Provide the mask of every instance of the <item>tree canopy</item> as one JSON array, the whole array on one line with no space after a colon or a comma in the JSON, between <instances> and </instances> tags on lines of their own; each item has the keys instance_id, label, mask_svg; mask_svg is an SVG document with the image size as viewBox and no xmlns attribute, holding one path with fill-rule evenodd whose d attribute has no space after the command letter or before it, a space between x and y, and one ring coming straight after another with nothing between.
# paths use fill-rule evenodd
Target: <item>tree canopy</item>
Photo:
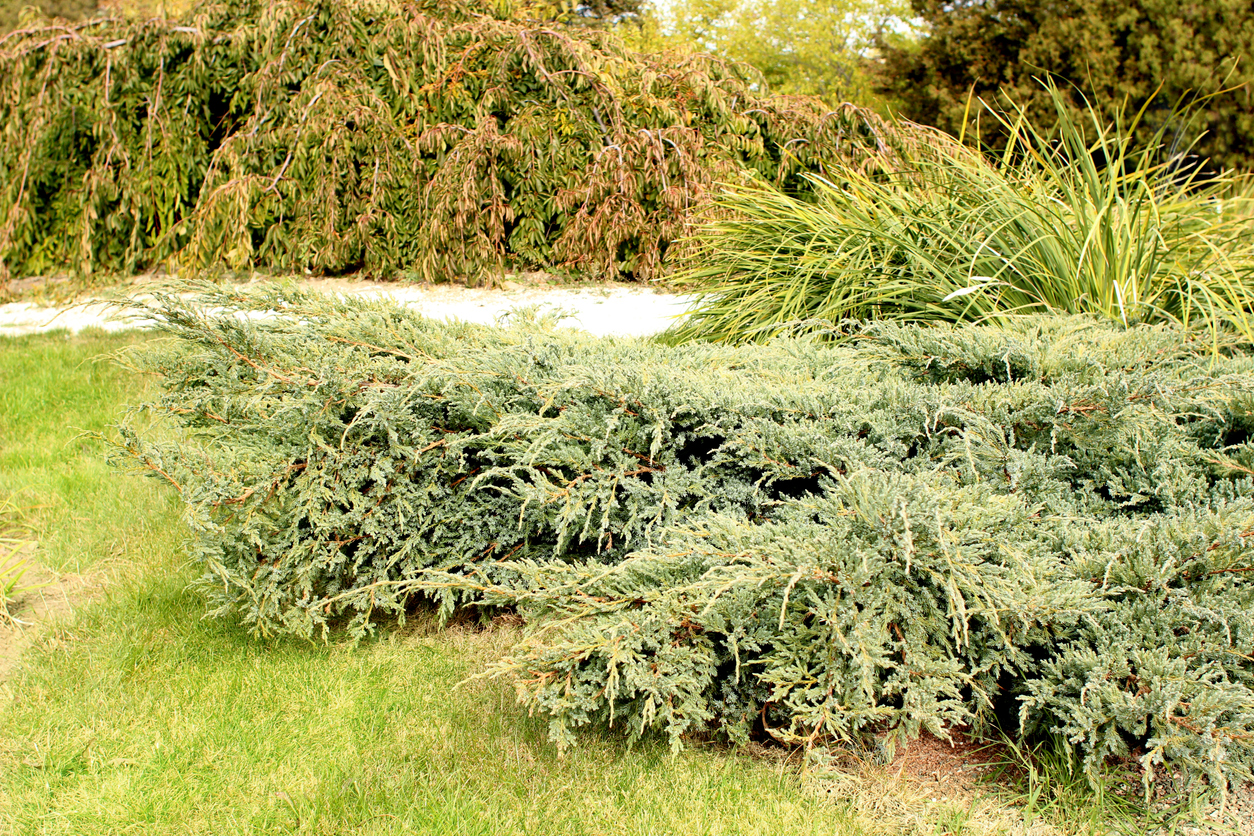
<instances>
[{"instance_id":1,"label":"tree canopy","mask_svg":"<svg viewBox=\"0 0 1254 836\"><path fill-rule=\"evenodd\" d=\"M755 66L775 92L815 96L831 104L847 100L860 100L868 93L862 57L887 19L905 15L908 10L905 0L678 0L662 9L652 8L644 21L641 45L649 49L680 44Z\"/></svg>"},{"instance_id":2,"label":"tree canopy","mask_svg":"<svg viewBox=\"0 0 1254 836\"><path fill-rule=\"evenodd\" d=\"M1172 117L1173 105L1183 99L1214 94L1198 111L1196 123L1171 132L1179 150L1196 140L1195 152L1225 167L1254 168L1254 106L1250 84L1254 77L1254 9L1248 0L1213 0L1203 3L1180 0L911 0L912 9L925 25L925 35L915 43L881 42L877 76L879 89L900 101L905 116L957 134L962 128L971 95L1003 109L1015 101L1038 123L1055 119L1048 96L1037 79L1047 73L1067 87L1078 115L1084 96L1112 116L1123 103L1132 113L1149 104L1140 137L1150 135ZM983 119L977 128L980 140L996 148L1005 144L1006 128L994 119Z\"/></svg>"}]
</instances>

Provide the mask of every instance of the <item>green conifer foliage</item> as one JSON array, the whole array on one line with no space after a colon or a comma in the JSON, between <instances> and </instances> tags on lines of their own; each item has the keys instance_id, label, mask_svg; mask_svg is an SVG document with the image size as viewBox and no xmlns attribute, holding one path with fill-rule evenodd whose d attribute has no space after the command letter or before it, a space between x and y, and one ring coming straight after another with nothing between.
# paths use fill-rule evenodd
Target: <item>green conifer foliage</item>
<instances>
[{"instance_id":1,"label":"green conifer foliage","mask_svg":"<svg viewBox=\"0 0 1254 836\"><path fill-rule=\"evenodd\" d=\"M995 327L850 324L842 341L788 340L743 347L595 339L525 315L507 329L434 323L387 303L324 299L284 288L253 296L208 290L197 306L171 295L140 309L176 339L151 343L135 361L163 379L164 394L150 408L167 419L165 431L119 434L121 459L175 486L184 503L209 605L261 633L319 634L338 625L359 634L418 594L434 597L448 614L458 604L516 607L530 631L499 670L514 677L523 699L549 716L553 738L566 746L586 724L610 724L633 736L715 730L737 742L758 734L801 743L900 738L962 725L1064 733L1094 778L1110 756L1176 764L1217 781L1248 775L1254 756L1254 359L1163 327L1116 328L1083 318L1026 318Z\"/></svg>"},{"instance_id":2,"label":"green conifer foliage","mask_svg":"<svg viewBox=\"0 0 1254 836\"><path fill-rule=\"evenodd\" d=\"M362 269L381 276L403 272L426 280L474 279L509 262L641 279L658 275L662 255L714 183L749 171L790 189L800 187L799 174L838 160L864 162L883 152L882 124L856 108L832 112L815 101L762 97L752 71L700 56L676 60L635 56L600 28L548 26L486 16L444 0L410 4L388 0L286 0L274 3L228 0L199 7L180 21L101 20L17 32L0 43L0 275L42 274L55 269L134 271L162 264L333 274Z\"/></svg>"}]
</instances>

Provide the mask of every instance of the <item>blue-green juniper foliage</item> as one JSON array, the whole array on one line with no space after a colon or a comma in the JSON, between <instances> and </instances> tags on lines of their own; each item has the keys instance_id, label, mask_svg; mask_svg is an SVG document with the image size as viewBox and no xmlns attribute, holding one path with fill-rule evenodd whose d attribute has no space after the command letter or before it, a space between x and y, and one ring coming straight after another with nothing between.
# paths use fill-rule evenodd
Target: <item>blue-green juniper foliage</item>
<instances>
[{"instance_id":1,"label":"blue-green juniper foliage","mask_svg":"<svg viewBox=\"0 0 1254 836\"><path fill-rule=\"evenodd\" d=\"M169 294L144 308L173 339L150 342L133 360L163 380L161 400L146 407L166 416L167 431L119 434L121 458L174 485L183 499L210 606L264 633L364 632L420 594L435 597L448 612L460 604L516 607L529 632L500 669L515 676L521 698L550 716L553 738L568 745L581 725L611 723L631 736L714 731L736 742L767 733L791 742L896 738L963 725L1065 734L1095 777L1109 756L1173 763L1216 781L1248 775L1254 762L1254 444L1254 360L1193 341L1167 326L1126 329L1079 318L1027 318L996 327L850 324L840 342L796 339L739 347L593 338L532 315L502 329L433 322L389 303L327 299L286 288L253 295L205 289L198 307Z\"/></svg>"}]
</instances>

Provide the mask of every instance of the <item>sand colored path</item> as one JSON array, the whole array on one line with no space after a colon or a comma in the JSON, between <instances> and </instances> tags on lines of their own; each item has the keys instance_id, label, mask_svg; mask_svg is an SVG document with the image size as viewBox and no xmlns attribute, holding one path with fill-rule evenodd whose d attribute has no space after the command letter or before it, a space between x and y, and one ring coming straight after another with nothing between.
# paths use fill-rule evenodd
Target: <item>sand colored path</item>
<instances>
[{"instance_id":1,"label":"sand colored path","mask_svg":"<svg viewBox=\"0 0 1254 836\"><path fill-rule=\"evenodd\" d=\"M691 296L661 292L637 285L615 284L581 285L552 285L541 279L505 282L501 289L473 289L462 286L402 284L322 279L302 281L302 286L323 292L353 296L390 297L430 317L491 324L518 307L537 306L545 310L558 310L569 316L562 324L599 335L646 336L663 331L684 314L694 301ZM74 333L89 328L112 330L142 327L142 323L122 321L112 318L110 306L100 298L89 298L59 308L32 302L13 302L0 305L0 337L65 330ZM146 283L134 284L132 293L142 294ZM257 286L255 282L241 287Z\"/></svg>"}]
</instances>

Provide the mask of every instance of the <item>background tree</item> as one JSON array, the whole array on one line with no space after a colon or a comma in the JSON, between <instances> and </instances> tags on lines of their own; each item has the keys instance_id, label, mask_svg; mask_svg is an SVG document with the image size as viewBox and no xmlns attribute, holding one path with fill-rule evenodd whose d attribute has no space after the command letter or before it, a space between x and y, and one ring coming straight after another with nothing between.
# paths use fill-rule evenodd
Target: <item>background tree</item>
<instances>
[{"instance_id":1,"label":"background tree","mask_svg":"<svg viewBox=\"0 0 1254 836\"><path fill-rule=\"evenodd\" d=\"M1078 116L1083 93L1100 109L1111 116L1125 99L1133 113L1149 100L1154 102L1137 138L1149 136L1171 115L1171 106L1182 98L1225 90L1200 107L1196 126L1171 133L1182 146L1201 136L1194 151L1224 167L1254 168L1254 104L1251 100L1251 82L1254 78L1254 5L1244 0L936 0L911 0L912 9L921 19L924 35L914 44L881 37L876 68L877 88L900 102L904 116L957 133L961 128L970 93L1002 108L1011 100L1025 107L1038 126L1055 120L1048 96L1036 78L1048 73L1067 86ZM993 147L1004 146L1005 130L995 119L984 118L978 128L979 139Z\"/></svg>"},{"instance_id":2,"label":"background tree","mask_svg":"<svg viewBox=\"0 0 1254 836\"><path fill-rule=\"evenodd\" d=\"M635 43L643 49L688 48L755 66L776 93L814 95L833 105L846 100L865 101L869 93L864 67L865 52L874 44L877 33L891 21L900 21L909 9L905 0L677 0L664 6L646 7Z\"/></svg>"},{"instance_id":3,"label":"background tree","mask_svg":"<svg viewBox=\"0 0 1254 836\"><path fill-rule=\"evenodd\" d=\"M18 27L24 8L32 8L46 16L77 20L89 17L97 11L98 5L97 0L0 0L0 34L9 32Z\"/></svg>"}]
</instances>

